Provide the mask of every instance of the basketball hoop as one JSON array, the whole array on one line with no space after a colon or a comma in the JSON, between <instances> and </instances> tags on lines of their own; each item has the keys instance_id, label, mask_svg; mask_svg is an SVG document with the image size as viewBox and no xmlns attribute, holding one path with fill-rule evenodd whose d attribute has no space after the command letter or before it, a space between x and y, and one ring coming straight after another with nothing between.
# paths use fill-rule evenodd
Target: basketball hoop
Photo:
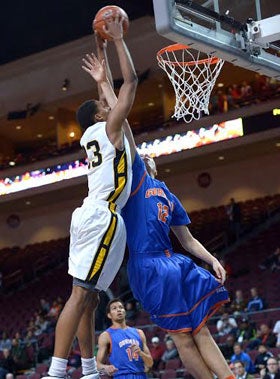
<instances>
[{"instance_id":1,"label":"basketball hoop","mask_svg":"<svg viewBox=\"0 0 280 379\"><path fill-rule=\"evenodd\" d=\"M157 54L158 65L166 72L173 86L176 97L176 102L173 116L178 120L182 118L188 123L194 120L198 120L201 116L202 111L208 115L209 113L208 107L211 92L222 67L224 62L223 60L205 53L195 50L190 51L190 47L180 44L174 44L161 49Z\"/></svg>"}]
</instances>

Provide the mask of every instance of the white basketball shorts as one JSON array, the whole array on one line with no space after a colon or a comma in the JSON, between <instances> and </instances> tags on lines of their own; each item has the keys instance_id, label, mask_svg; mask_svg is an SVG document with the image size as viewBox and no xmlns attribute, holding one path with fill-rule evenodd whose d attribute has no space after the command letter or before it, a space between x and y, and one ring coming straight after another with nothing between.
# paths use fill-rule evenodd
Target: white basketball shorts
<instances>
[{"instance_id":1,"label":"white basketball shorts","mask_svg":"<svg viewBox=\"0 0 280 379\"><path fill-rule=\"evenodd\" d=\"M82 206L78 208L73 212L72 217L70 231L69 274L78 279L94 284L96 290L107 290L115 277L120 267L123 260L126 242L126 231L124 222L120 214L114 211L114 205L104 201L94 201L86 198Z\"/></svg>"}]
</instances>

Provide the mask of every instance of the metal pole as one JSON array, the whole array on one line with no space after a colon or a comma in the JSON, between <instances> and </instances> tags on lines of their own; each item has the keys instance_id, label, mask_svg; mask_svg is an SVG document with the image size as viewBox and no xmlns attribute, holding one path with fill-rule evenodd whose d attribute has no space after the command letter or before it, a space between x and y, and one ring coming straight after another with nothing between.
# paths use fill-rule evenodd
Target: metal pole
<instances>
[{"instance_id":1,"label":"metal pole","mask_svg":"<svg viewBox=\"0 0 280 379\"><path fill-rule=\"evenodd\" d=\"M260 21L262 19L261 12L261 7L260 0L255 0L256 10L256 16L258 21Z\"/></svg>"}]
</instances>

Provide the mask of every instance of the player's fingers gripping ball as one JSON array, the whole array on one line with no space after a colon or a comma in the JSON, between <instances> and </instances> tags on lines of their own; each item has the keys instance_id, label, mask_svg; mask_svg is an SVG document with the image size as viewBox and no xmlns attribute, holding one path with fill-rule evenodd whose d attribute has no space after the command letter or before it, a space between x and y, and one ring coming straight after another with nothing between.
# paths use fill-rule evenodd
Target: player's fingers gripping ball
<instances>
[{"instance_id":1,"label":"player's fingers gripping ball","mask_svg":"<svg viewBox=\"0 0 280 379\"><path fill-rule=\"evenodd\" d=\"M127 13L121 8L117 6L113 5L109 5L102 8L98 11L93 21L93 29L98 32L101 37L105 40L112 40L112 37L106 33L106 20L112 20L117 18L122 19L123 33L125 35L127 31L129 26L129 19Z\"/></svg>"}]
</instances>

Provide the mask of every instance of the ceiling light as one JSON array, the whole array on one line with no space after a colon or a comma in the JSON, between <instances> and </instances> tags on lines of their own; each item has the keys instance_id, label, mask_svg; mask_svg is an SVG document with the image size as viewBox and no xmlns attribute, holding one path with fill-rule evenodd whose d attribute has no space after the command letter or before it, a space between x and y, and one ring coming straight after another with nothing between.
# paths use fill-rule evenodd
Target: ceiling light
<instances>
[{"instance_id":1,"label":"ceiling light","mask_svg":"<svg viewBox=\"0 0 280 379\"><path fill-rule=\"evenodd\" d=\"M274 145L277 147L280 147L280 142L278 142Z\"/></svg>"},{"instance_id":2,"label":"ceiling light","mask_svg":"<svg viewBox=\"0 0 280 379\"><path fill-rule=\"evenodd\" d=\"M171 171L171 169L170 168L166 168L164 171L167 173L170 173Z\"/></svg>"},{"instance_id":3,"label":"ceiling light","mask_svg":"<svg viewBox=\"0 0 280 379\"><path fill-rule=\"evenodd\" d=\"M224 83L219 83L218 82L217 87L220 88L224 87Z\"/></svg>"},{"instance_id":4,"label":"ceiling light","mask_svg":"<svg viewBox=\"0 0 280 379\"><path fill-rule=\"evenodd\" d=\"M43 136L43 135L39 133L38 135L37 133L37 138L42 138Z\"/></svg>"},{"instance_id":5,"label":"ceiling light","mask_svg":"<svg viewBox=\"0 0 280 379\"><path fill-rule=\"evenodd\" d=\"M76 137L75 136L75 131L74 133L73 131L69 133L69 137L72 138Z\"/></svg>"},{"instance_id":6,"label":"ceiling light","mask_svg":"<svg viewBox=\"0 0 280 379\"><path fill-rule=\"evenodd\" d=\"M14 161L10 161L9 164L11 166L15 166L15 162Z\"/></svg>"},{"instance_id":7,"label":"ceiling light","mask_svg":"<svg viewBox=\"0 0 280 379\"><path fill-rule=\"evenodd\" d=\"M148 105L150 107L154 106L155 104L153 102L149 102Z\"/></svg>"},{"instance_id":8,"label":"ceiling light","mask_svg":"<svg viewBox=\"0 0 280 379\"><path fill-rule=\"evenodd\" d=\"M162 84L158 84L158 88L162 88L164 86Z\"/></svg>"},{"instance_id":9,"label":"ceiling light","mask_svg":"<svg viewBox=\"0 0 280 379\"><path fill-rule=\"evenodd\" d=\"M31 205L31 201L28 200L24 203L27 205Z\"/></svg>"},{"instance_id":10,"label":"ceiling light","mask_svg":"<svg viewBox=\"0 0 280 379\"><path fill-rule=\"evenodd\" d=\"M224 160L225 159L224 156L219 156L218 159L220 160Z\"/></svg>"},{"instance_id":11,"label":"ceiling light","mask_svg":"<svg viewBox=\"0 0 280 379\"><path fill-rule=\"evenodd\" d=\"M47 118L50 120L54 120L54 116L51 115Z\"/></svg>"},{"instance_id":12,"label":"ceiling light","mask_svg":"<svg viewBox=\"0 0 280 379\"><path fill-rule=\"evenodd\" d=\"M22 126L21 125L17 125L16 128L16 130L18 130L22 129Z\"/></svg>"}]
</instances>

